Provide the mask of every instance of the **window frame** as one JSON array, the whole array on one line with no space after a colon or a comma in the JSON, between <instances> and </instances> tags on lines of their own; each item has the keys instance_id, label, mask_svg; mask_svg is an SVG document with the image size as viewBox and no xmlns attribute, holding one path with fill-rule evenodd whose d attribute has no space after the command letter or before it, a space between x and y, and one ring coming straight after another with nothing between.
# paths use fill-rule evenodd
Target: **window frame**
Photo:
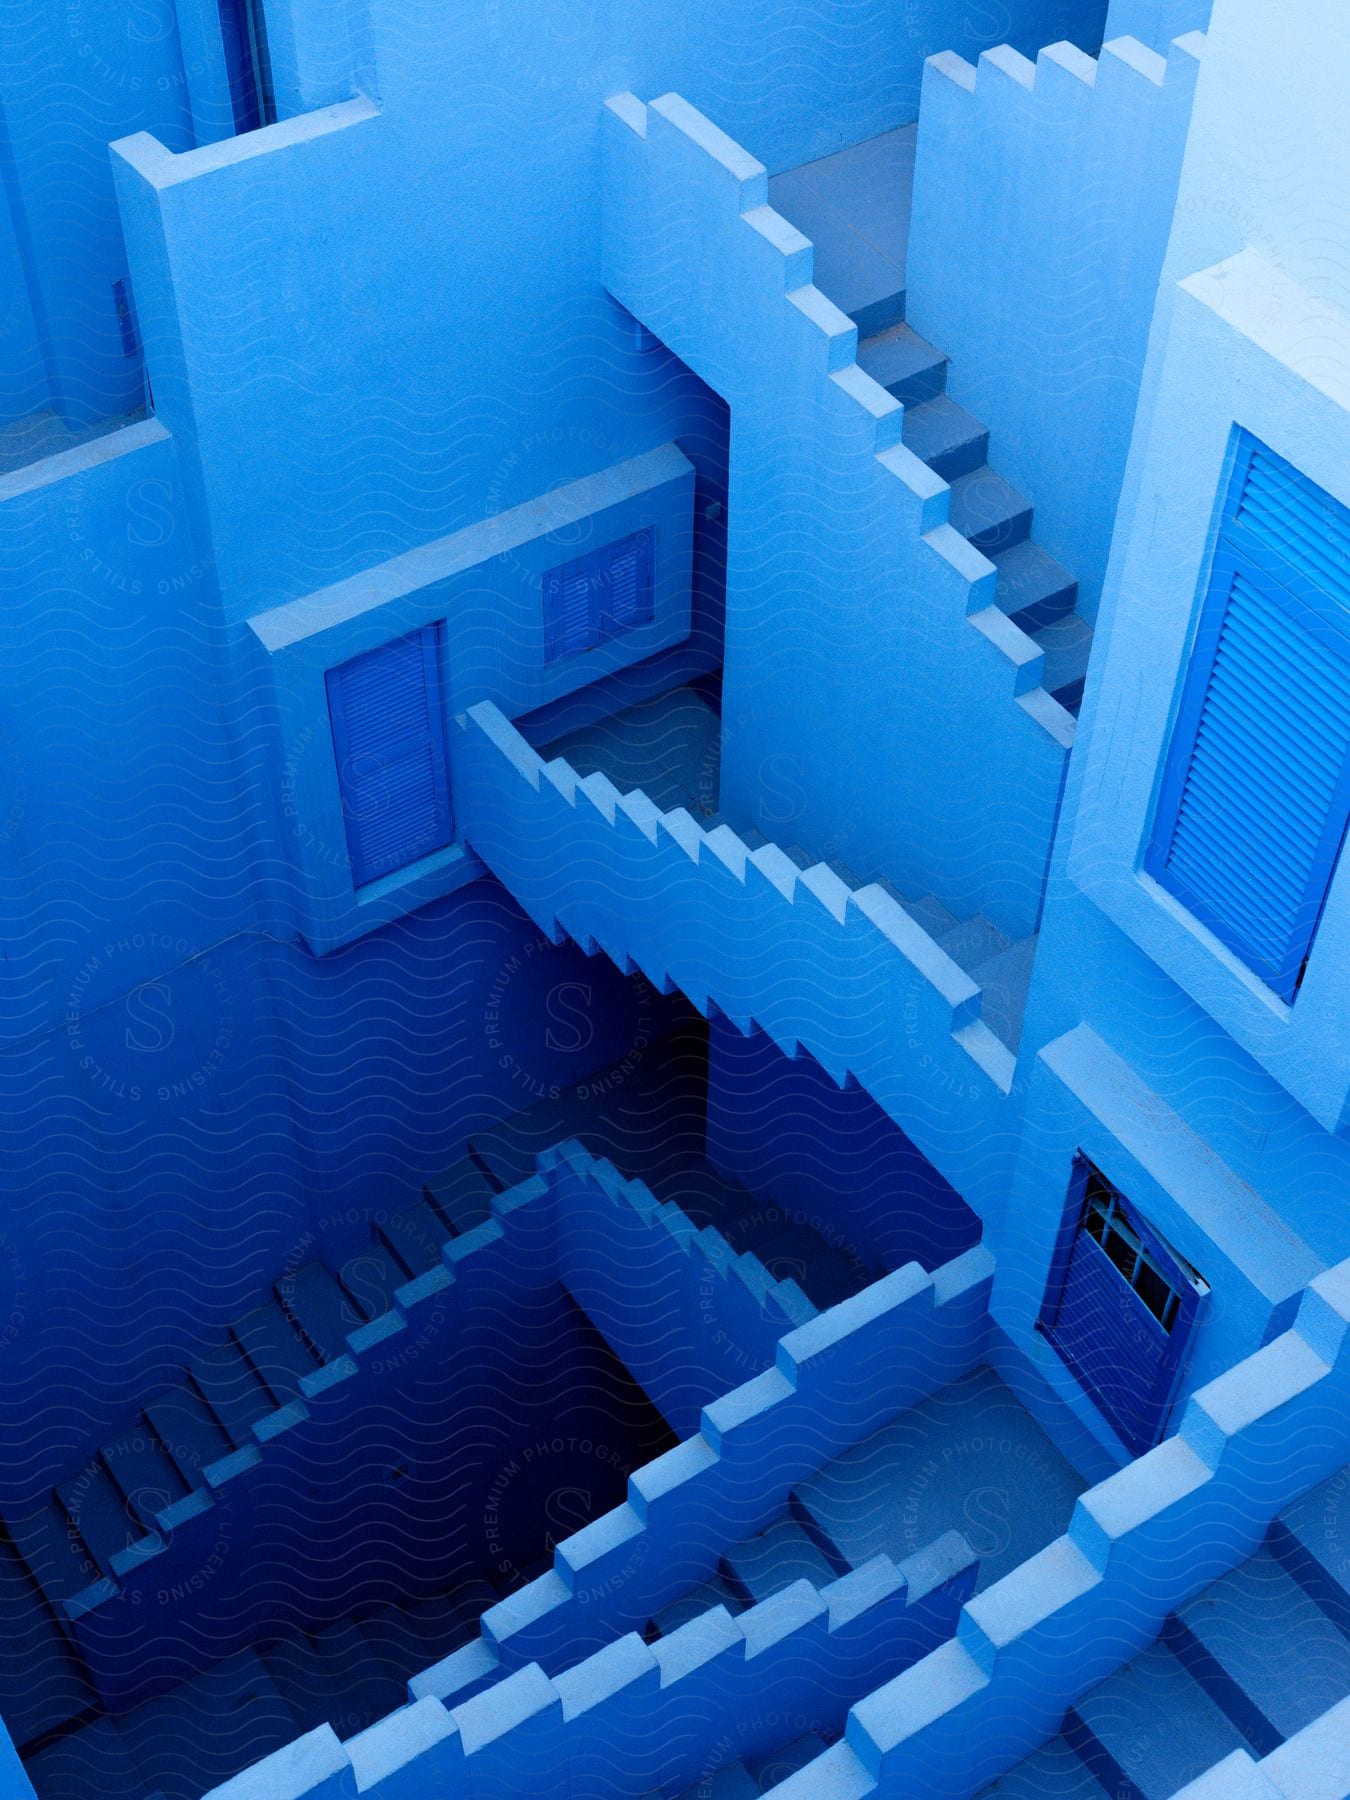
<instances>
[{"instance_id":1,"label":"window frame","mask_svg":"<svg viewBox=\"0 0 1350 1800\"><path fill-rule=\"evenodd\" d=\"M1102 1169L1081 1150L1075 1152L1067 1197L1035 1326L1102 1416L1131 1451L1138 1455L1161 1439L1172 1409L1198 1322L1210 1292L1209 1284L1186 1258L1176 1251ZM1132 1441L1067 1343L1057 1335L1056 1327L1068 1290L1073 1253L1080 1237L1086 1237L1138 1303L1139 1315L1165 1339L1158 1375L1148 1400L1157 1424L1147 1441ZM1165 1325L1100 1241L1087 1228L1087 1219L1096 1197L1091 1188L1098 1182L1138 1240L1140 1248L1167 1283L1176 1300L1171 1325Z\"/></svg>"},{"instance_id":2,"label":"window frame","mask_svg":"<svg viewBox=\"0 0 1350 1800\"><path fill-rule=\"evenodd\" d=\"M1235 578L1241 578L1289 617L1295 627L1350 663L1350 614L1344 604L1283 558L1262 535L1240 522L1238 514L1253 457L1268 448L1249 433L1243 433L1230 477L1180 701L1164 754L1162 774L1142 864L1145 873L1176 899L1277 996L1292 1006L1302 980L1350 824L1350 755L1345 759L1281 962L1274 963L1257 951L1237 928L1167 866Z\"/></svg>"},{"instance_id":3,"label":"window frame","mask_svg":"<svg viewBox=\"0 0 1350 1800\"><path fill-rule=\"evenodd\" d=\"M655 526L646 526L545 572L541 585L545 665L551 665L590 651L615 638L651 623L655 615ZM603 577L630 544L635 548L638 560L639 611L637 616L621 622L615 621L608 600L610 585ZM560 617L562 596L567 583L580 577L588 580L586 640L568 644L562 636Z\"/></svg>"}]
</instances>

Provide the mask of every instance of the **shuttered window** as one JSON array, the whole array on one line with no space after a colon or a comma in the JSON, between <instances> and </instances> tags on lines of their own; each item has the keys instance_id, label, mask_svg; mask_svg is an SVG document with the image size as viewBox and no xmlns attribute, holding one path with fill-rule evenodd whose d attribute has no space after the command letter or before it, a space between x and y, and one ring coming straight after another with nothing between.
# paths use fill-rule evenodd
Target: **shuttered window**
<instances>
[{"instance_id":1,"label":"shuttered window","mask_svg":"<svg viewBox=\"0 0 1350 1800\"><path fill-rule=\"evenodd\" d=\"M1350 814L1350 513L1257 441L1244 436L1221 529L1197 641L1160 793L1156 825L1146 861L1147 869L1286 1001L1297 992Z\"/></svg>"},{"instance_id":2,"label":"shuttered window","mask_svg":"<svg viewBox=\"0 0 1350 1800\"><path fill-rule=\"evenodd\" d=\"M368 652L327 673L327 693L353 884L359 887L403 867L450 843L453 833L441 687L439 626L432 625Z\"/></svg>"},{"instance_id":3,"label":"shuttered window","mask_svg":"<svg viewBox=\"0 0 1350 1800\"><path fill-rule=\"evenodd\" d=\"M1152 1446L1162 1434L1202 1303L1210 1290L1201 1277L1159 1237L1124 1196L1090 1161L1080 1155L1075 1162L1069 1200L1038 1326L1127 1447L1136 1454Z\"/></svg>"},{"instance_id":4,"label":"shuttered window","mask_svg":"<svg viewBox=\"0 0 1350 1800\"><path fill-rule=\"evenodd\" d=\"M543 583L546 660L552 661L594 648L606 639L653 619L653 533L650 527L546 574Z\"/></svg>"}]
</instances>

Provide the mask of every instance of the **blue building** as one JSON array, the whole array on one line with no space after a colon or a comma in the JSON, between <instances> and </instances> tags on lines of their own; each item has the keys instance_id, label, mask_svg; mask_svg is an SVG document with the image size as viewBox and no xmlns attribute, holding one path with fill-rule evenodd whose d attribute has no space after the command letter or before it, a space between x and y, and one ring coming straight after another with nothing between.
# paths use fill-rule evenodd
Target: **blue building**
<instances>
[{"instance_id":1,"label":"blue building","mask_svg":"<svg viewBox=\"0 0 1350 1800\"><path fill-rule=\"evenodd\" d=\"M0 1794L7 1800L735 1800L775 1790L786 1800L1330 1800L1350 1793L1350 877L1339 856L1350 811L1350 30L1330 0L1065 0L483 0L16 0L1 20L0 849L4 1215L0 1232Z\"/></svg>"}]
</instances>

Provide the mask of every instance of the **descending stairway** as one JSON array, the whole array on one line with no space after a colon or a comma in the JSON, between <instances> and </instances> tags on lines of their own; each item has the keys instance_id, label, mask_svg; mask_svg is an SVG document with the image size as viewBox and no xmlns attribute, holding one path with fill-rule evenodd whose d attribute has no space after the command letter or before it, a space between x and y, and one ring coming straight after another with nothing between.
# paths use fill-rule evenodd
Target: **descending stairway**
<instances>
[{"instance_id":1,"label":"descending stairway","mask_svg":"<svg viewBox=\"0 0 1350 1800\"><path fill-rule=\"evenodd\" d=\"M858 327L857 366L904 407L901 442L950 487L949 524L997 568L996 604L1041 655L1039 685L1067 712L1077 717L1092 641L1091 627L1075 610L1078 585L1071 574L1031 540L1033 506L989 464L989 431L946 393L948 358L905 324L905 274L916 127L908 126L776 177L768 183L770 204L811 240L815 251L814 282Z\"/></svg>"},{"instance_id":2,"label":"descending stairway","mask_svg":"<svg viewBox=\"0 0 1350 1800\"><path fill-rule=\"evenodd\" d=\"M858 366L905 406L901 441L951 486L949 523L998 570L994 601L1007 618L1026 635L1043 658L1039 684L1068 714L1078 716L1092 643L1092 628L1075 610L1077 587L1074 577L1031 539L1033 505L988 464L989 432L946 394L947 357L900 320L858 344ZM895 297L895 307L903 312L903 292Z\"/></svg>"},{"instance_id":3,"label":"descending stairway","mask_svg":"<svg viewBox=\"0 0 1350 1800\"><path fill-rule=\"evenodd\" d=\"M315 1259L281 1274L268 1301L234 1322L227 1342L193 1362L181 1384L147 1404L132 1426L111 1438L84 1468L55 1485L47 1501L36 1510L7 1514L0 1549L0 1676L4 1716L20 1749L90 1713L95 1701L68 1632L66 1606L91 1591L98 1593L135 1562L140 1540L154 1539L207 1481L207 1469L253 1441L252 1425L298 1396L301 1379L345 1354L348 1333L388 1312L397 1288L436 1266L444 1243L485 1217L495 1187L467 1161L441 1188L375 1229L369 1245L334 1272Z\"/></svg>"},{"instance_id":4,"label":"descending stairway","mask_svg":"<svg viewBox=\"0 0 1350 1800\"><path fill-rule=\"evenodd\" d=\"M199 1676L115 1719L105 1718L66 1734L27 1758L27 1770L41 1800L193 1800L304 1733L329 1722L342 1737L351 1736L404 1703L407 1679L430 1660L449 1654L476 1634L480 1612L496 1600L496 1591L480 1581L443 1596L383 1608L222 1660Z\"/></svg>"},{"instance_id":5,"label":"descending stairway","mask_svg":"<svg viewBox=\"0 0 1350 1800\"><path fill-rule=\"evenodd\" d=\"M1216 1770L1237 1752L1239 1762L1270 1758L1350 1696L1350 1567L1345 1560L1339 1515L1350 1510L1350 1479L1344 1471L1283 1512L1256 1553L1170 1616L1158 1641L1071 1707L1061 1735L983 1792L980 1800L1097 1800L1107 1795L1137 1800L1167 1800L1213 1769L1205 1800L1238 1792L1238 1769Z\"/></svg>"}]
</instances>

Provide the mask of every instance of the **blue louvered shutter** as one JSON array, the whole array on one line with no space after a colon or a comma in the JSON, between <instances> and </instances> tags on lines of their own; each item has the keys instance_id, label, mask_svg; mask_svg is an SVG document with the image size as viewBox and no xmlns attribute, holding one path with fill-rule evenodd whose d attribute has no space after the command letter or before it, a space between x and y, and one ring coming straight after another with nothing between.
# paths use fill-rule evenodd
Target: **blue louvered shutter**
<instances>
[{"instance_id":1,"label":"blue louvered shutter","mask_svg":"<svg viewBox=\"0 0 1350 1800\"><path fill-rule=\"evenodd\" d=\"M629 538L612 548L603 574L600 598L601 628L604 635L610 635L650 620L652 616L651 532L645 531Z\"/></svg>"},{"instance_id":2,"label":"blue louvered shutter","mask_svg":"<svg viewBox=\"0 0 1350 1800\"><path fill-rule=\"evenodd\" d=\"M1336 504L1292 471L1271 473L1276 459L1255 444L1239 463L1240 477L1216 555L1193 662L1161 790L1155 832L1146 867L1285 1000L1294 998L1350 815L1350 610L1316 578L1330 550L1325 518Z\"/></svg>"},{"instance_id":3,"label":"blue louvered shutter","mask_svg":"<svg viewBox=\"0 0 1350 1800\"><path fill-rule=\"evenodd\" d=\"M653 615L652 581L653 533L649 527L544 575L545 660L551 661L593 648L606 638L650 620Z\"/></svg>"},{"instance_id":4,"label":"blue louvered shutter","mask_svg":"<svg viewBox=\"0 0 1350 1800\"><path fill-rule=\"evenodd\" d=\"M361 886L403 867L448 844L453 835L441 689L439 627L432 625L368 652L327 673L327 691L342 805L354 885Z\"/></svg>"}]
</instances>

